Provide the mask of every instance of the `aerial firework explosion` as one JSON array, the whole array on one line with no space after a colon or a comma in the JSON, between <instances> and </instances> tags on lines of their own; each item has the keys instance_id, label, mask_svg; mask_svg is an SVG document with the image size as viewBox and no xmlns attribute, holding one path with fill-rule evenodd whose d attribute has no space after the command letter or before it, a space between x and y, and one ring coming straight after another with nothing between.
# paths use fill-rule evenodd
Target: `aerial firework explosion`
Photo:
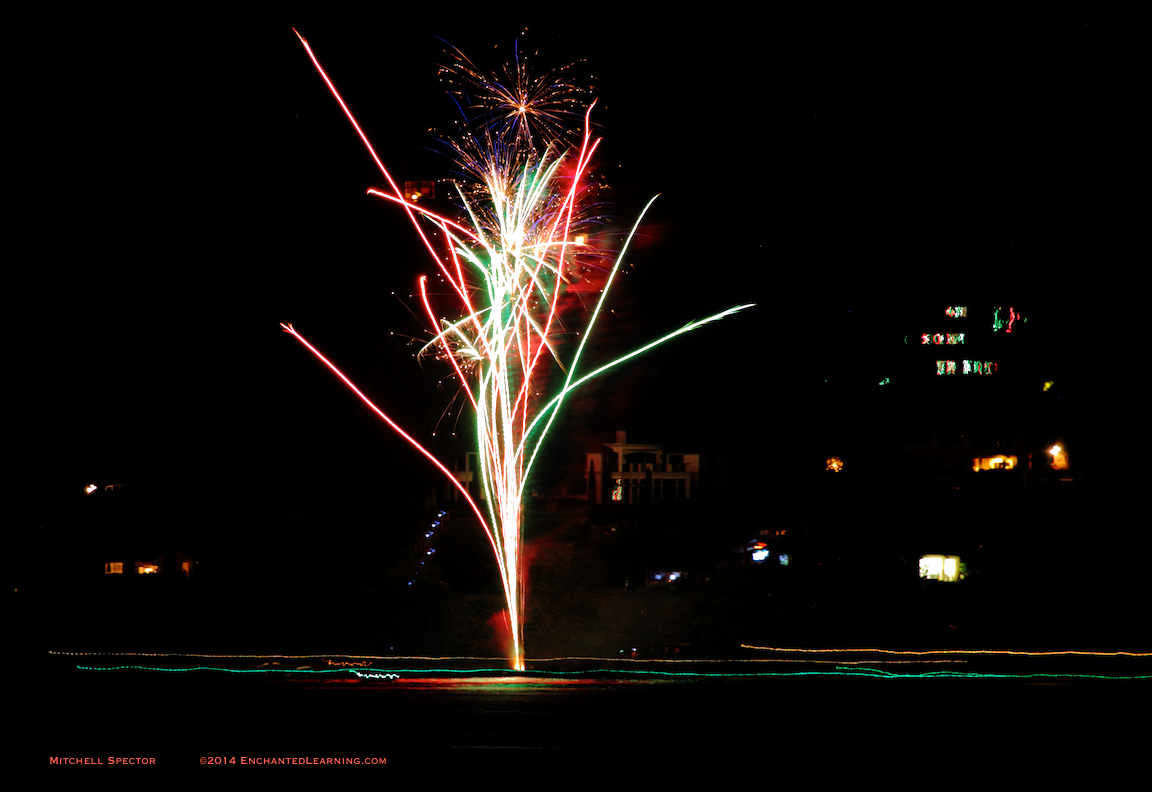
<instances>
[{"instance_id":1,"label":"aerial firework explosion","mask_svg":"<svg viewBox=\"0 0 1152 792\"><path fill-rule=\"evenodd\" d=\"M390 419L290 325L282 325L345 382L378 415L451 479L476 513L495 553L507 604L515 670L524 670L522 535L522 504L529 473L565 397L583 382L675 336L751 306L743 304L685 326L583 375L576 376L585 347L643 213L607 265L592 234L586 178L598 142L590 137L589 119L594 102L581 104L585 94L561 70L534 80L519 57L497 77L488 77L460 54L442 72L459 104L479 113L478 123L469 122L452 145L463 180L456 186L462 209L458 221L435 214L403 195L301 35L297 34L311 59L361 138L390 187L367 192L402 206L454 295L456 318L438 317L429 299L426 276L419 279L421 300L433 330L426 348L450 362L475 413L480 476L487 515L447 467ZM592 276L600 283L598 299L579 334L564 325L561 315L566 296L586 287ZM563 384L550 399L541 392L554 362L563 376ZM419 217L432 221L439 250L426 233ZM578 336L574 351L564 341Z\"/></svg>"}]
</instances>

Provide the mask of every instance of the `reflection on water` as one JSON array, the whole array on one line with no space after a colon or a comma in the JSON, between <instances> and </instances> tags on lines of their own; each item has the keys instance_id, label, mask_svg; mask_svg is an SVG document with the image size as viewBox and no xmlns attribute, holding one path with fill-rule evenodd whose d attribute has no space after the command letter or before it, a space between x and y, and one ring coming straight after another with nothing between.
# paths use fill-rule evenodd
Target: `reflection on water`
<instances>
[{"instance_id":1,"label":"reflection on water","mask_svg":"<svg viewBox=\"0 0 1152 792\"><path fill-rule=\"evenodd\" d=\"M623 686L672 684L677 680L651 678L581 678L535 677L511 675L507 676L439 677L402 676L393 680L377 680L365 677L349 680L324 680L321 684L325 685L345 683L379 684L411 690L428 690L481 692L497 694L519 691L545 691L558 688L565 689L579 688L589 691L599 688L615 688Z\"/></svg>"},{"instance_id":2,"label":"reflection on water","mask_svg":"<svg viewBox=\"0 0 1152 792\"><path fill-rule=\"evenodd\" d=\"M575 766L591 768L622 760L671 771L693 763L710 767L755 745L770 745L774 762L819 758L819 766L848 752L888 755L895 745L910 755L921 751L1000 761L1007 752L1133 751L1142 733L1115 716L1152 687L1144 668L1149 657L998 657L993 667L968 661L947 667L940 657L864 661L864 657L837 657L838 664L824 664L824 656L767 664L697 665L692 673L670 673L666 664L595 670L510 672L497 666L448 668L443 660L385 664L382 659L336 661L350 665L335 668L316 658L106 657L72 658L42 685L41 710L54 718L50 755L97 756L139 755L165 757L170 767L195 764L200 756L387 756L389 772L402 763L442 772L444 757L463 757L470 768L482 757L516 756L517 768L537 756L542 768L560 756ZM1077 676L988 678L977 671L1108 672L1128 674L1128 679ZM930 676L940 668L968 669L963 676ZM748 673L768 666L776 671Z\"/></svg>"}]
</instances>

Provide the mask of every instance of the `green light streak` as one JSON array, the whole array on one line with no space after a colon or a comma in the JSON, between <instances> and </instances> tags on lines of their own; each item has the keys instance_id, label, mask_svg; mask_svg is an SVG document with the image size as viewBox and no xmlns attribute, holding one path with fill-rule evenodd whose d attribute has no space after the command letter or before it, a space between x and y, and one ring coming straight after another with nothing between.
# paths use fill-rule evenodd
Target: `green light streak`
<instances>
[{"instance_id":1,"label":"green light streak","mask_svg":"<svg viewBox=\"0 0 1152 792\"><path fill-rule=\"evenodd\" d=\"M709 672L632 669L605 669L566 671L528 670L514 672L519 677L599 677L607 679L622 677L654 677L670 679L761 679L807 677L847 677L877 679L986 679L1029 680L1038 679L1069 680L1094 679L1112 681L1152 680L1152 674L1118 675L1075 673L1007 673L944 671L913 673L892 672L879 669L837 667L833 670L762 672ZM351 669L239 669L204 666L173 668L128 665L105 667L77 666L77 670L99 672L122 671L142 671L163 673L216 672L235 674L341 674L358 676L397 674L409 675L406 679L427 678L431 675L458 676L489 675L507 677L508 668L459 669L449 668L431 668Z\"/></svg>"},{"instance_id":2,"label":"green light streak","mask_svg":"<svg viewBox=\"0 0 1152 792\"><path fill-rule=\"evenodd\" d=\"M350 669L344 668L322 669L259 668L251 669L240 669L205 666L183 667L176 668L168 667L154 667L131 665L98 667L76 665L77 670L101 672L108 671L123 671L128 670L173 673L181 673L202 671L213 672L222 672L234 674L326 674L349 673Z\"/></svg>"},{"instance_id":3,"label":"green light streak","mask_svg":"<svg viewBox=\"0 0 1152 792\"><path fill-rule=\"evenodd\" d=\"M688 324L683 327L606 364L573 382L566 383L565 388L543 407L527 429L526 436L530 436L534 428L544 416L551 412L548 422L537 443L525 471L526 477L538 453L544 437L553 420L564 397L577 387L598 375L675 337L691 331L709 323L754 306L755 303L732 307L712 316Z\"/></svg>"}]
</instances>

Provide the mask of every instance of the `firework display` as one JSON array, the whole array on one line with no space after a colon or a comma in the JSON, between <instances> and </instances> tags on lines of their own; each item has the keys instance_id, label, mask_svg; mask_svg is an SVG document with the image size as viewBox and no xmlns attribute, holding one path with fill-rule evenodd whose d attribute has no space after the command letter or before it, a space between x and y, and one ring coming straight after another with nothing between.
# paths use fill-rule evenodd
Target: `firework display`
<instances>
[{"instance_id":1,"label":"firework display","mask_svg":"<svg viewBox=\"0 0 1152 792\"><path fill-rule=\"evenodd\" d=\"M586 182L598 141L590 136L589 121L593 104L563 69L534 78L519 55L496 76L488 76L460 53L441 73L461 109L476 112L451 145L462 177L455 187L461 211L456 220L436 214L401 192L303 37L300 41L384 176L389 189L367 191L402 207L437 265L453 299L452 319L435 310L424 276L419 279L420 297L433 333L423 351L449 361L475 414L483 509L442 463L379 409L290 325L283 325L384 420L453 481L480 520L496 558L506 599L512 640L512 665L524 670L524 600L521 537L525 488L531 468L567 394L587 380L680 334L752 306L744 304L688 324L588 372L579 370L585 347L649 201L618 249L607 255L595 235L590 210L593 187ZM567 309L581 304L579 293L600 292L577 331Z\"/></svg>"}]
</instances>

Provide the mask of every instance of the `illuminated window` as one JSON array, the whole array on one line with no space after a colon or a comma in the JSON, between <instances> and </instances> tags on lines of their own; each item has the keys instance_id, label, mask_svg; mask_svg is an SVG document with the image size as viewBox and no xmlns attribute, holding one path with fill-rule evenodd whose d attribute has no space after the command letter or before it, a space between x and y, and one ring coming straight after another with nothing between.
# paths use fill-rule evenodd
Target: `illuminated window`
<instances>
[{"instance_id":1,"label":"illuminated window","mask_svg":"<svg viewBox=\"0 0 1152 792\"><path fill-rule=\"evenodd\" d=\"M996 370L996 364L991 361L981 361L961 360L959 370L965 374L990 375ZM957 361L936 360L936 371L937 375L952 374L956 374L958 370Z\"/></svg>"},{"instance_id":2,"label":"illuminated window","mask_svg":"<svg viewBox=\"0 0 1152 792\"><path fill-rule=\"evenodd\" d=\"M123 562L109 562L105 564L105 574L123 574Z\"/></svg>"},{"instance_id":3,"label":"illuminated window","mask_svg":"<svg viewBox=\"0 0 1152 792\"><path fill-rule=\"evenodd\" d=\"M1014 323L1021 320L1026 321L1020 313L1015 312L1013 307L1009 306L1006 319L1001 306L994 309L993 328L994 332L1004 329L1006 333L1011 333L1013 328Z\"/></svg>"},{"instance_id":4,"label":"illuminated window","mask_svg":"<svg viewBox=\"0 0 1152 792\"><path fill-rule=\"evenodd\" d=\"M959 580L960 560L959 556L926 555L919 558L919 578L927 580L938 580L944 582L955 582Z\"/></svg>"},{"instance_id":5,"label":"illuminated window","mask_svg":"<svg viewBox=\"0 0 1152 792\"><path fill-rule=\"evenodd\" d=\"M998 455L989 457L974 458L972 462L972 469L975 471L998 470L1012 470L1018 464L1018 458L1013 455Z\"/></svg>"},{"instance_id":6,"label":"illuminated window","mask_svg":"<svg viewBox=\"0 0 1152 792\"><path fill-rule=\"evenodd\" d=\"M435 199L435 182L427 180L408 180L404 182L404 194L408 196L411 201L415 203L421 200Z\"/></svg>"},{"instance_id":7,"label":"illuminated window","mask_svg":"<svg viewBox=\"0 0 1152 792\"><path fill-rule=\"evenodd\" d=\"M158 565L152 563L138 562L135 565L137 574L157 574L160 570Z\"/></svg>"}]
</instances>

